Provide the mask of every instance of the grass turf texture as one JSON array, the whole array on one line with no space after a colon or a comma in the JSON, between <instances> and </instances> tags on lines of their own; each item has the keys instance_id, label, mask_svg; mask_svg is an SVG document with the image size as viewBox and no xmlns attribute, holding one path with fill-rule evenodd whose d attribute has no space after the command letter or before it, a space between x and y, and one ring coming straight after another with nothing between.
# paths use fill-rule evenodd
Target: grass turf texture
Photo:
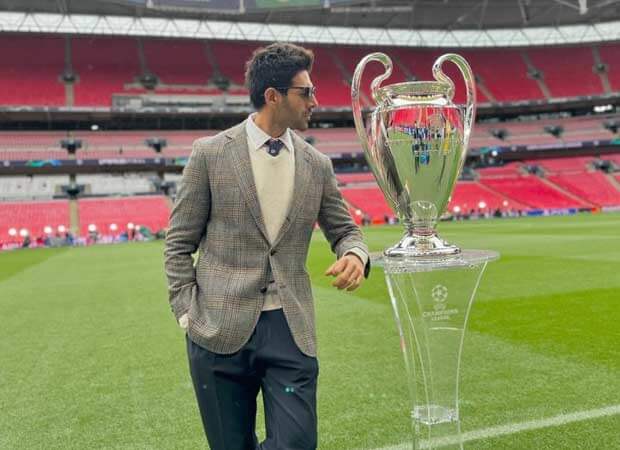
<instances>
[{"instance_id":1,"label":"grass turf texture","mask_svg":"<svg viewBox=\"0 0 620 450\"><path fill-rule=\"evenodd\" d=\"M161 242L83 248L29 250L0 254L0 449L190 449L206 448L187 368L183 334L175 324L167 303ZM500 250L502 260L489 264L470 317L463 355L461 406L463 432L620 404L619 311L620 214L468 222L439 225L443 237L464 247ZM316 300L321 370L319 381L319 429L321 449L358 449L397 445L410 439L408 396L404 379L404 368L382 271L378 268L356 293L337 292L322 273L334 260L322 235L316 232L308 264ZM620 448L620 415L606 417L467 442L466 449ZM399 240L401 227L366 228L365 235L372 250L377 251Z\"/></svg>"}]
</instances>

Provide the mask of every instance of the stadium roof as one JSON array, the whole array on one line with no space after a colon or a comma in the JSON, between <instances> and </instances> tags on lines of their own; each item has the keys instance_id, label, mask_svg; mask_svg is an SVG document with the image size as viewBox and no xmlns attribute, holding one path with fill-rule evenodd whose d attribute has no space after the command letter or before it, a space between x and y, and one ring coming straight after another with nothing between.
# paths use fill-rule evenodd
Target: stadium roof
<instances>
[{"instance_id":1,"label":"stadium roof","mask_svg":"<svg viewBox=\"0 0 620 450\"><path fill-rule=\"evenodd\" d=\"M13 0L0 0L0 10L7 11L136 16L144 17L193 18L247 22L355 27L380 27L414 29L476 29L557 26L575 24L593 24L608 21L620 20L620 0L374 0L368 1L338 0Z\"/></svg>"},{"instance_id":2,"label":"stadium roof","mask_svg":"<svg viewBox=\"0 0 620 450\"><path fill-rule=\"evenodd\" d=\"M175 37L269 41L278 39L302 42L373 45L429 46L437 47L466 46L520 46L579 43L620 40L620 0L374 0L370 1L334 0L31 0L0 0L0 30L98 34L119 34Z\"/></svg>"}]
</instances>

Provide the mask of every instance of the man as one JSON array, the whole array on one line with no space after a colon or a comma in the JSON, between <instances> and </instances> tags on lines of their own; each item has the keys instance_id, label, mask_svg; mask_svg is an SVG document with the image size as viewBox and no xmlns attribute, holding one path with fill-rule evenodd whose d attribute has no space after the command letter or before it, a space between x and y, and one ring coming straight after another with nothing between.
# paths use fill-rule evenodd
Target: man
<instances>
[{"instance_id":1,"label":"man","mask_svg":"<svg viewBox=\"0 0 620 450\"><path fill-rule=\"evenodd\" d=\"M335 277L333 284L339 289L355 290L369 273L368 252L358 228L353 222L338 190L331 162L291 130L307 130L312 111L318 105L310 76L314 56L309 50L290 44L274 44L256 50L247 65L246 79L252 102L257 111L240 124L212 137L195 141L171 215L166 241L165 263L172 309L180 325L187 330L187 344L190 370L207 439L212 450L297 450L316 449L317 443L316 389L318 372L316 354L314 309L310 282L305 265L314 223L318 222L338 259L325 273ZM263 397L266 423L266 440L259 445L255 432L256 398L260 389ZM199 249L195 268L191 255Z\"/></svg>"}]
</instances>

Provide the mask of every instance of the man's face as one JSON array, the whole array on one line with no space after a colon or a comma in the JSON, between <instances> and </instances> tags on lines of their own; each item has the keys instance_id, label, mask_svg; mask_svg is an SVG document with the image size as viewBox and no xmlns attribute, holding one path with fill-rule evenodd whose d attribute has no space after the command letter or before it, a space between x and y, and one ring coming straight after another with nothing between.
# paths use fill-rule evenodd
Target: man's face
<instances>
[{"instance_id":1,"label":"man's face","mask_svg":"<svg viewBox=\"0 0 620 450\"><path fill-rule=\"evenodd\" d=\"M318 105L318 101L314 95L306 96L307 90L297 88L313 87L310 77L308 72L304 70L298 73L291 81L290 86L291 88L287 90L286 95L282 94L282 100L279 108L277 112L278 122L289 128L303 131L307 129L313 109Z\"/></svg>"}]
</instances>

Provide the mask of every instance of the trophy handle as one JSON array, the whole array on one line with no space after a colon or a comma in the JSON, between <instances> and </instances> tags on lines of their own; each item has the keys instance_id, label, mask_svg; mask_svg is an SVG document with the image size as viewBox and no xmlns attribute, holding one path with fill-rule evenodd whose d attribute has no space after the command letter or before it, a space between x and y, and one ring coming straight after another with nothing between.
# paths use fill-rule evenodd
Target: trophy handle
<instances>
[{"instance_id":1,"label":"trophy handle","mask_svg":"<svg viewBox=\"0 0 620 450\"><path fill-rule=\"evenodd\" d=\"M392 71L392 61L386 54L379 52L375 52L364 57L358 64L354 73L351 85L352 111L355 125L358 137L365 153L368 154L369 149L369 145L362 115L360 100L360 86L362 75L366 65L371 61L377 61L382 63L385 68L384 74L377 77L371 82L371 90L374 101L377 102L376 92L381 82L391 75Z\"/></svg>"},{"instance_id":2,"label":"trophy handle","mask_svg":"<svg viewBox=\"0 0 620 450\"><path fill-rule=\"evenodd\" d=\"M476 105L476 88L475 79L471 69L466 60L458 54L449 53L440 56L435 62L432 70L434 78L438 81L449 84L451 87L449 94L450 101L454 94L454 84L451 79L444 74L441 67L445 61L449 61L457 65L464 79L467 93L467 102L464 117L464 132L463 141L465 152L468 146L475 119Z\"/></svg>"}]
</instances>

